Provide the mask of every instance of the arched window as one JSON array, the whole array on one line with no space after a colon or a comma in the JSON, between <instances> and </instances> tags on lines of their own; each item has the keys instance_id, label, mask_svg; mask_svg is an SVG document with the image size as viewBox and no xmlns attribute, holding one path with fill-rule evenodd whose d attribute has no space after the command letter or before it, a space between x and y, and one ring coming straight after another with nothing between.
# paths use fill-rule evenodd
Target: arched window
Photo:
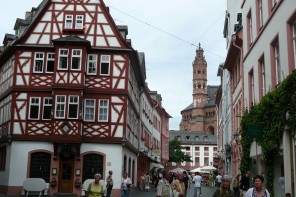
<instances>
[{"instance_id":1,"label":"arched window","mask_svg":"<svg viewBox=\"0 0 296 197\"><path fill-rule=\"evenodd\" d=\"M131 174L132 182L136 181L135 180L135 171L136 167L135 164L135 160L133 160L132 165L132 176Z\"/></svg>"},{"instance_id":2,"label":"arched window","mask_svg":"<svg viewBox=\"0 0 296 197\"><path fill-rule=\"evenodd\" d=\"M127 172L127 166L126 168L127 164L127 160L126 155L124 157L124 161L123 166L124 164L123 169L123 173L126 172ZM130 176L130 175L129 174L129 176Z\"/></svg>"},{"instance_id":3,"label":"arched window","mask_svg":"<svg viewBox=\"0 0 296 197\"><path fill-rule=\"evenodd\" d=\"M48 184L50 177L50 170L51 158L51 154L44 152L35 152L31 154L30 167L30 178L41 178L45 180Z\"/></svg>"},{"instance_id":4,"label":"arched window","mask_svg":"<svg viewBox=\"0 0 296 197\"><path fill-rule=\"evenodd\" d=\"M82 181L84 181L88 179L93 179L95 174L98 173L100 173L103 177L103 156L98 154L87 154L83 156L83 174Z\"/></svg>"},{"instance_id":5,"label":"arched window","mask_svg":"<svg viewBox=\"0 0 296 197\"><path fill-rule=\"evenodd\" d=\"M208 131L210 135L214 135L214 128L212 126L208 128Z\"/></svg>"},{"instance_id":6,"label":"arched window","mask_svg":"<svg viewBox=\"0 0 296 197\"><path fill-rule=\"evenodd\" d=\"M130 178L132 174L131 171L131 158L129 158L128 165L128 175Z\"/></svg>"}]
</instances>

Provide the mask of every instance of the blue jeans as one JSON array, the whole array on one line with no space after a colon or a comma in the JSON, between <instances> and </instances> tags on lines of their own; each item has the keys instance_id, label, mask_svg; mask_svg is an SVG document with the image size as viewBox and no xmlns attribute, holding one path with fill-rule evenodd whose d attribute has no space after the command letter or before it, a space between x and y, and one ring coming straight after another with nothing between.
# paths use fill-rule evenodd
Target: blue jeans
<instances>
[{"instance_id":1,"label":"blue jeans","mask_svg":"<svg viewBox=\"0 0 296 197\"><path fill-rule=\"evenodd\" d=\"M194 187L194 197L199 197L199 196L201 193L201 187Z\"/></svg>"},{"instance_id":2,"label":"blue jeans","mask_svg":"<svg viewBox=\"0 0 296 197\"><path fill-rule=\"evenodd\" d=\"M121 193L121 197L129 197L129 189L125 190L122 189Z\"/></svg>"}]
</instances>

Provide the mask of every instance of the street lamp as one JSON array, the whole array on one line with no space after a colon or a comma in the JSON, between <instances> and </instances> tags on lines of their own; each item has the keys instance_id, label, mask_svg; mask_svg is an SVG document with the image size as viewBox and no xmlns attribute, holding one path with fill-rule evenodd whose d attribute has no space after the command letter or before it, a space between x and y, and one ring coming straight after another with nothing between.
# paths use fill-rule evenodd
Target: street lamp
<instances>
[{"instance_id":1,"label":"street lamp","mask_svg":"<svg viewBox=\"0 0 296 197\"><path fill-rule=\"evenodd\" d=\"M120 141L122 142L122 146L125 147L127 141L125 137Z\"/></svg>"},{"instance_id":2,"label":"street lamp","mask_svg":"<svg viewBox=\"0 0 296 197\"><path fill-rule=\"evenodd\" d=\"M237 145L239 143L239 139L240 135L239 132L237 132L233 134L234 139Z\"/></svg>"},{"instance_id":3,"label":"street lamp","mask_svg":"<svg viewBox=\"0 0 296 197\"><path fill-rule=\"evenodd\" d=\"M228 143L224 145L225 147L226 154L229 154L231 150L231 147Z\"/></svg>"}]
</instances>

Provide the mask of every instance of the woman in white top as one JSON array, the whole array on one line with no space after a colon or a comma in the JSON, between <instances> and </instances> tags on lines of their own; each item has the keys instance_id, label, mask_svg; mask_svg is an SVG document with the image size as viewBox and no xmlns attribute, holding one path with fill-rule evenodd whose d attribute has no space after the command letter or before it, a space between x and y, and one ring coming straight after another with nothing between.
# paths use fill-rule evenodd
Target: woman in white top
<instances>
[{"instance_id":1,"label":"woman in white top","mask_svg":"<svg viewBox=\"0 0 296 197\"><path fill-rule=\"evenodd\" d=\"M129 197L129 191L132 186L132 184L131 180L127 175L127 173L124 173L123 175L121 187L121 197Z\"/></svg>"},{"instance_id":2,"label":"woman in white top","mask_svg":"<svg viewBox=\"0 0 296 197\"><path fill-rule=\"evenodd\" d=\"M254 187L249 189L248 190L245 195L245 197L270 197L270 192L269 194L268 190L263 188L264 177L260 175L256 175L253 179L254 183Z\"/></svg>"}]
</instances>

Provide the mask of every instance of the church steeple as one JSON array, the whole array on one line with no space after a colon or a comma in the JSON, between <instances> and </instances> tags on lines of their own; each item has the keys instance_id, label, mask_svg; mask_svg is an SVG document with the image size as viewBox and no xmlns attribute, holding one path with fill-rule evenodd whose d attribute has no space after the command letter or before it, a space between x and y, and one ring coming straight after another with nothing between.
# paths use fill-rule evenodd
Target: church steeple
<instances>
[{"instance_id":1,"label":"church steeple","mask_svg":"<svg viewBox=\"0 0 296 197\"><path fill-rule=\"evenodd\" d=\"M204 51L202 48L200 42L199 45L197 49L196 50L196 54L195 59L193 63L193 107L201 107L205 105L207 98L207 63L204 57Z\"/></svg>"}]
</instances>

